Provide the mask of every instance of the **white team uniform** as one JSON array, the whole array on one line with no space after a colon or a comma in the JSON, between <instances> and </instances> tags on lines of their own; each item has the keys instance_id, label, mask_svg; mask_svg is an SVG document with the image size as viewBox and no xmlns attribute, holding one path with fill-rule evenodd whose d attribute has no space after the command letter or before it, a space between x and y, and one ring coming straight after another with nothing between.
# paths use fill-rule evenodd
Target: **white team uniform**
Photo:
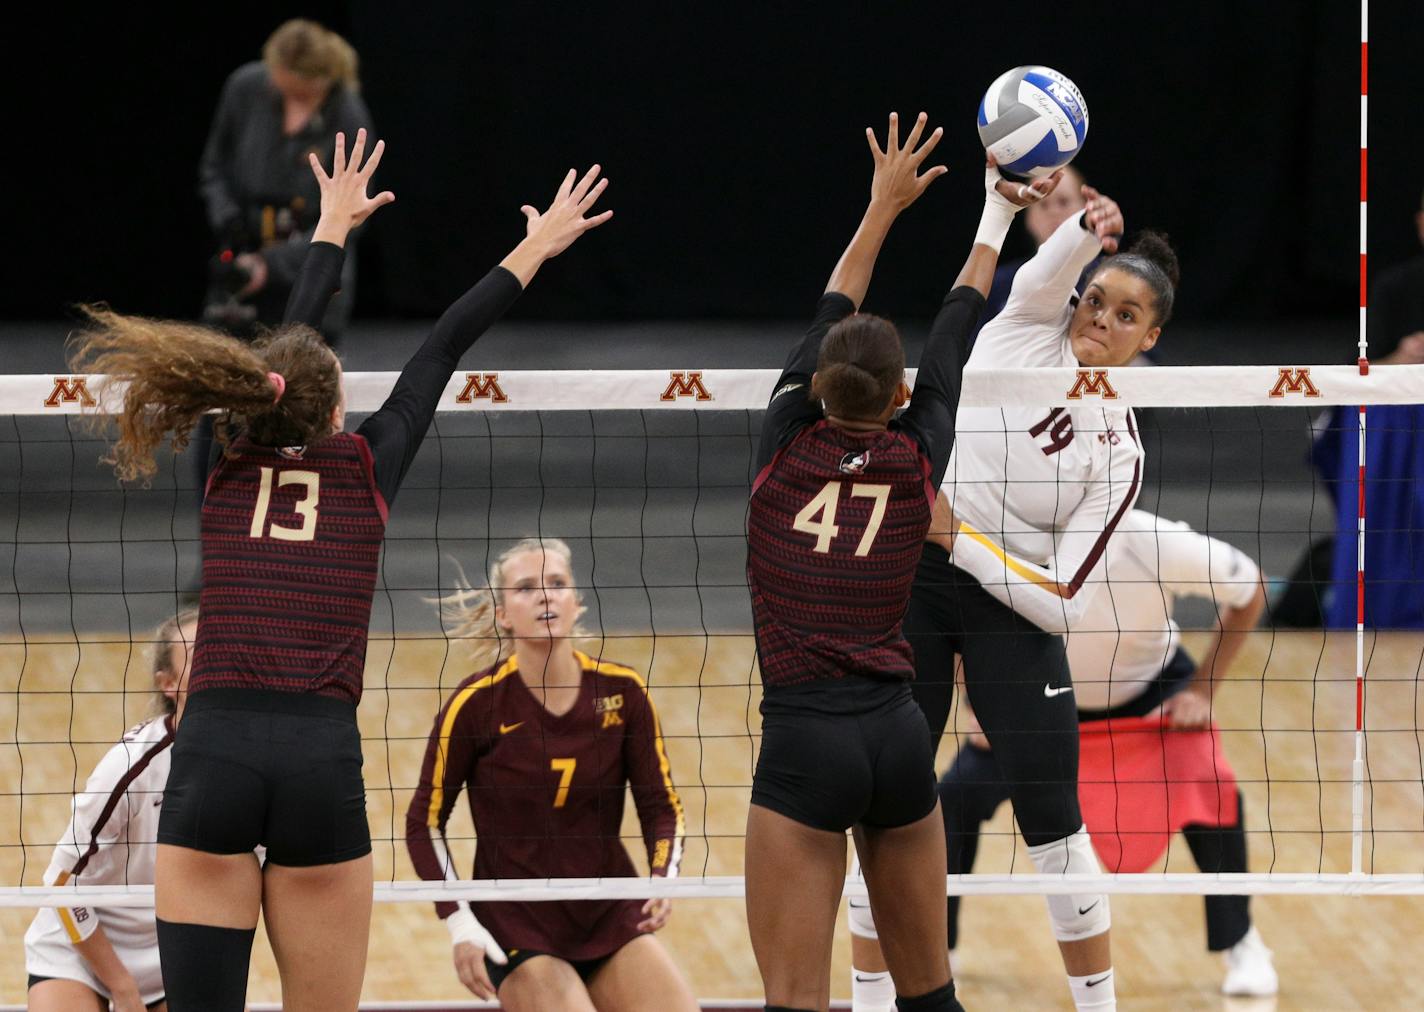
<instances>
[{"instance_id":1,"label":"white team uniform","mask_svg":"<svg viewBox=\"0 0 1424 1012\"><path fill-rule=\"evenodd\" d=\"M951 561L976 578L990 595L1049 632L1063 632L1077 624L1101 580L1101 556L1115 526L1137 499L1143 458L1131 409L1094 405L1065 408L958 408L954 449L942 487L960 524ZM1076 303L1074 287L1082 271L1100 251L1099 239L1081 227L1078 214L1059 227L1017 274L1004 310L982 328L965 368L1077 367L1067 329Z\"/></svg>"},{"instance_id":2,"label":"white team uniform","mask_svg":"<svg viewBox=\"0 0 1424 1012\"><path fill-rule=\"evenodd\" d=\"M44 879L46 885L151 885L154 881L156 842L162 800L170 768L173 730L172 717L160 717L135 726L105 755L73 801L73 818L59 841ZM133 975L145 1004L164 998L153 907L95 909L85 906L40 909L25 936L26 966L28 974L79 981L105 997L109 995L72 943L87 939L101 925L120 960Z\"/></svg>"},{"instance_id":3,"label":"white team uniform","mask_svg":"<svg viewBox=\"0 0 1424 1012\"><path fill-rule=\"evenodd\" d=\"M1218 611L1247 605L1259 587L1260 571L1255 562L1234 546L1194 531L1189 525L1133 509L1121 522L1106 548L1105 588L1092 598L1083 617L1067 635L1066 646L1078 709L1104 710L1126 704L1141 694L1169 662L1180 644L1180 630L1172 615L1178 597L1193 596L1213 601Z\"/></svg>"}]
</instances>

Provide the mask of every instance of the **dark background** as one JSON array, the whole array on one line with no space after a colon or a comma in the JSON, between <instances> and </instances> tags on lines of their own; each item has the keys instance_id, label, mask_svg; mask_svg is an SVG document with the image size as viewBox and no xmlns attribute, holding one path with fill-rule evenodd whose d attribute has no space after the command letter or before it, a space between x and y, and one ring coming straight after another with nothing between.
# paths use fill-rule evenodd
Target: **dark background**
<instances>
[{"instance_id":1,"label":"dark background","mask_svg":"<svg viewBox=\"0 0 1424 1012\"><path fill-rule=\"evenodd\" d=\"M527 319L788 318L804 314L859 217L871 172L861 129L924 108L948 133L939 153L952 170L902 219L884 254L869 306L894 315L927 317L959 264L978 218L981 157L973 120L978 97L996 75L1017 63L1045 63L1071 76L1087 96L1092 124L1079 166L1122 204L1130 227L1164 227L1177 241L1185 269L1178 317L1203 322L1309 317L1354 320L1357 288L1359 11L1340 0L1231 0L1155 5L791 4L413 4L360 0L345 4L184 6L160 17L125 7L76 16L10 40L6 74L19 125L6 158L6 236L17 259L0 294L0 318L55 319L76 302L103 298L125 311L172 316L197 312L210 244L195 188L196 164L222 82L286 16L311 16L344 33L361 53L363 92L390 150L378 180L398 194L361 246L360 316L433 317L520 238L520 203L545 204L565 169L601 160L612 181L606 199L616 218L545 271L513 315ZM1375 271L1419 251L1411 214L1419 206L1421 123L1414 72L1424 34L1424 4L1376 4L1371 26L1371 262Z\"/></svg>"}]
</instances>

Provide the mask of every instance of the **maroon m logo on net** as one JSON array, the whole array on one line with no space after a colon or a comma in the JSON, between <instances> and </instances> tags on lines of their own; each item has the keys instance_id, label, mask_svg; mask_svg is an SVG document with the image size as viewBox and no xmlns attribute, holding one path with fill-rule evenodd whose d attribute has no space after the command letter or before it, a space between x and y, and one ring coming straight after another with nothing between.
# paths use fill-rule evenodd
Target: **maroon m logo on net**
<instances>
[{"instance_id":1,"label":"maroon m logo on net","mask_svg":"<svg viewBox=\"0 0 1424 1012\"><path fill-rule=\"evenodd\" d=\"M468 404L477 399L488 399L493 403L506 403L509 399L499 384L498 373L467 373L465 386L456 398L457 403Z\"/></svg>"},{"instance_id":2,"label":"maroon m logo on net","mask_svg":"<svg viewBox=\"0 0 1424 1012\"><path fill-rule=\"evenodd\" d=\"M54 377L54 387L43 403L45 407L58 407L61 402L70 403L79 402L82 406L91 407L96 403L87 388L86 377L80 376L71 377Z\"/></svg>"},{"instance_id":3,"label":"maroon m logo on net","mask_svg":"<svg viewBox=\"0 0 1424 1012\"><path fill-rule=\"evenodd\" d=\"M699 401L707 401L713 399L712 395L708 392L702 381L702 371L671 371L669 383L660 396L660 401L672 401L680 397L694 396Z\"/></svg>"},{"instance_id":4,"label":"maroon m logo on net","mask_svg":"<svg viewBox=\"0 0 1424 1012\"><path fill-rule=\"evenodd\" d=\"M1283 367L1278 369L1278 379L1269 392L1270 398L1283 398L1288 393L1302 394L1307 397L1321 397L1320 392L1311 379L1309 367L1291 368Z\"/></svg>"},{"instance_id":5,"label":"maroon m logo on net","mask_svg":"<svg viewBox=\"0 0 1424 1012\"><path fill-rule=\"evenodd\" d=\"M1066 395L1067 399L1079 400L1085 395L1097 395L1105 399L1117 399L1118 395L1108 379L1108 374L1106 370L1094 370L1078 369L1076 379L1073 385Z\"/></svg>"}]
</instances>

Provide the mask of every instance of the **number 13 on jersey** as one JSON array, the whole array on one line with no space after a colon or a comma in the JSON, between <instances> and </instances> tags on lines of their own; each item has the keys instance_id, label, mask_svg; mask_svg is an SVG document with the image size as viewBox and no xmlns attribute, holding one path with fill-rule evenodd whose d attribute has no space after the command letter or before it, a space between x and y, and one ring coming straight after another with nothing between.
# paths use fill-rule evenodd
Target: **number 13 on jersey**
<instances>
[{"instance_id":1,"label":"number 13 on jersey","mask_svg":"<svg viewBox=\"0 0 1424 1012\"><path fill-rule=\"evenodd\" d=\"M829 553L832 541L841 533L836 518L843 482L832 480L798 513L792 525L794 530L816 536L816 541L813 550L819 553ZM882 524L892 485L855 483L850 486L850 496L873 499L875 503L855 551L857 557L867 556Z\"/></svg>"}]
</instances>

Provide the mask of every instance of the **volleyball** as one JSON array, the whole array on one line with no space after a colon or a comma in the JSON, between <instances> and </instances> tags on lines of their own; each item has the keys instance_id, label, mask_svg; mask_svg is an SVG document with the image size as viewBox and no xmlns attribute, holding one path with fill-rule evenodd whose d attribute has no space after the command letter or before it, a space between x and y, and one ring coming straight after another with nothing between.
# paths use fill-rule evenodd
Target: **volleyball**
<instances>
[{"instance_id":1,"label":"volleyball","mask_svg":"<svg viewBox=\"0 0 1424 1012\"><path fill-rule=\"evenodd\" d=\"M988 88L979 106L978 131L986 151L994 156L1002 173L1007 177L1024 179L1041 177L1070 162L1082 147L1088 128L1088 110L1082 93L1068 77L1047 67L1029 65L1017 67L1001 75Z\"/></svg>"}]
</instances>

